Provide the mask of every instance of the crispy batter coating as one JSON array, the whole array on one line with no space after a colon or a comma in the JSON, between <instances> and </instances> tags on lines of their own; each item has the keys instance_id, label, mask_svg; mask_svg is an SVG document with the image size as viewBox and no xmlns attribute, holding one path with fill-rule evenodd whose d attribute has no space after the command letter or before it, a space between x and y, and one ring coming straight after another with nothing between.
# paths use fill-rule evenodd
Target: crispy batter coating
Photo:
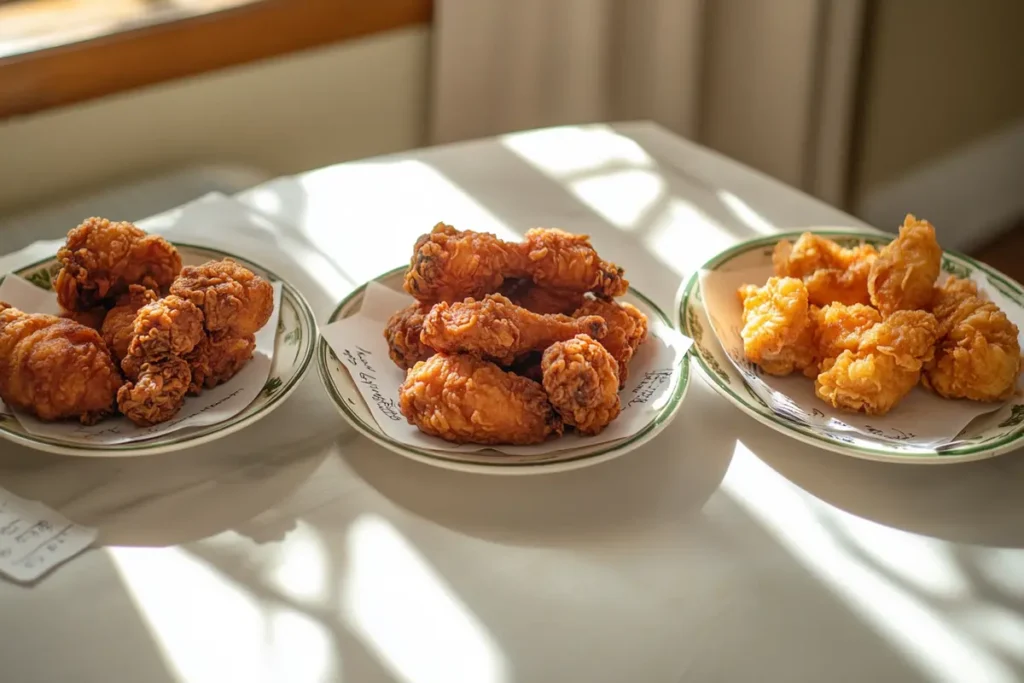
<instances>
[{"instance_id":1,"label":"crispy batter coating","mask_svg":"<svg viewBox=\"0 0 1024 683\"><path fill-rule=\"evenodd\" d=\"M147 304L139 309L133 322L133 330L127 354L153 361L173 356L182 356L192 351L205 335L203 324L203 314L192 302L172 294Z\"/></svg>"},{"instance_id":2,"label":"crispy batter coating","mask_svg":"<svg viewBox=\"0 0 1024 683\"><path fill-rule=\"evenodd\" d=\"M158 299L157 293L141 285L130 285L129 291L119 297L114 307L107 311L100 328L100 332L108 346L113 356L118 363L126 356L133 336L135 318L140 308Z\"/></svg>"},{"instance_id":3,"label":"crispy batter coating","mask_svg":"<svg viewBox=\"0 0 1024 683\"><path fill-rule=\"evenodd\" d=\"M923 366L932 359L939 326L932 314L922 311L898 311L892 315L873 325L860 336L856 350L844 350L835 358L825 358L815 384L816 393L822 400L836 408L876 415L885 415L919 382Z\"/></svg>"},{"instance_id":4,"label":"crispy batter coating","mask_svg":"<svg viewBox=\"0 0 1024 683\"><path fill-rule=\"evenodd\" d=\"M186 266L171 286L170 293L189 300L203 312L206 331L215 338L228 337L244 337L254 334L264 326L272 315L274 303L273 287L267 281L231 259L224 259L219 261L211 261L199 266Z\"/></svg>"},{"instance_id":5,"label":"crispy batter coating","mask_svg":"<svg viewBox=\"0 0 1024 683\"><path fill-rule=\"evenodd\" d=\"M584 303L584 293L576 291L554 289L534 284L531 279L522 278L506 281L499 292L515 304L535 313L546 314L561 314L570 315Z\"/></svg>"},{"instance_id":6,"label":"crispy batter coating","mask_svg":"<svg viewBox=\"0 0 1024 683\"><path fill-rule=\"evenodd\" d=\"M410 305L392 315L388 321L384 330L384 337L388 345L390 358L402 369L409 369L418 362L427 359L435 353L433 349L422 343L420 339L424 318L431 308L418 302Z\"/></svg>"},{"instance_id":7,"label":"crispy batter coating","mask_svg":"<svg viewBox=\"0 0 1024 683\"><path fill-rule=\"evenodd\" d=\"M33 414L43 420L77 419L84 424L92 424L113 411L115 397L122 380L99 333L74 321L54 316L26 313L0 302L0 396L7 405Z\"/></svg>"},{"instance_id":8,"label":"crispy batter coating","mask_svg":"<svg viewBox=\"0 0 1024 683\"><path fill-rule=\"evenodd\" d=\"M423 432L456 443L501 444L530 444L542 442L552 435L557 436L563 432L562 422L552 407L543 389L535 382L503 370L494 364L466 354L449 355L440 353L410 369L399 393L399 406L403 415Z\"/></svg>"},{"instance_id":9,"label":"crispy batter coating","mask_svg":"<svg viewBox=\"0 0 1024 683\"><path fill-rule=\"evenodd\" d=\"M142 361L138 356L127 356L122 363L122 369L130 381L123 385L117 393L117 404L122 414L138 426L149 426L165 422L176 415L184 403L185 396L191 382L191 375L188 363L179 357L170 357L156 362Z\"/></svg>"},{"instance_id":10,"label":"crispy batter coating","mask_svg":"<svg viewBox=\"0 0 1024 683\"><path fill-rule=\"evenodd\" d=\"M233 378L254 355L256 344L254 335L243 337L229 337L215 341L205 334L192 351L183 356L189 364L192 376L189 391L191 395L196 395L204 388L213 388Z\"/></svg>"},{"instance_id":11,"label":"crispy batter coating","mask_svg":"<svg viewBox=\"0 0 1024 683\"><path fill-rule=\"evenodd\" d=\"M593 315L603 317L608 327L608 333L600 338L600 342L617 361L620 387L624 385L628 375L628 365L638 347L648 338L648 321L646 316L634 306L598 297L588 296L574 313L574 317Z\"/></svg>"},{"instance_id":12,"label":"crispy batter coating","mask_svg":"<svg viewBox=\"0 0 1024 683\"><path fill-rule=\"evenodd\" d=\"M491 294L478 301L471 299L451 304L443 302L434 305L423 321L421 336L422 343L440 352L473 354L504 365L510 364L517 357L530 351L543 350L555 342L571 338L577 334L586 333L598 338L603 337L608 330L604 320L597 316L573 317L562 315L540 315L515 305L501 294Z\"/></svg>"},{"instance_id":13,"label":"crispy batter coating","mask_svg":"<svg viewBox=\"0 0 1024 683\"><path fill-rule=\"evenodd\" d=\"M802 279L807 287L810 303L820 307L835 302L850 304L870 302L867 283L871 266L878 254L873 246L864 244L851 248L843 248L831 240L811 233L804 233L794 244L785 239L778 242L773 253L773 265L776 276Z\"/></svg>"},{"instance_id":14,"label":"crispy batter coating","mask_svg":"<svg viewBox=\"0 0 1024 683\"><path fill-rule=\"evenodd\" d=\"M817 357L807 287L800 279L785 277L771 277L762 288L747 284L739 289L738 295L743 305L741 336L743 340L745 357L770 374L783 376L795 371L804 371L814 366Z\"/></svg>"},{"instance_id":15,"label":"crispy batter coating","mask_svg":"<svg viewBox=\"0 0 1024 683\"><path fill-rule=\"evenodd\" d=\"M99 331L108 311L102 307L95 307L81 311L74 311L62 310L59 317L68 319L85 326Z\"/></svg>"},{"instance_id":16,"label":"crispy batter coating","mask_svg":"<svg viewBox=\"0 0 1024 683\"><path fill-rule=\"evenodd\" d=\"M951 278L935 289L933 311L939 323L939 341L934 361L927 366L924 377L924 385L945 398L964 398L979 401L998 401L1007 399L1014 393L1021 366L1018 329L996 305L979 294L973 281Z\"/></svg>"},{"instance_id":17,"label":"crispy batter coating","mask_svg":"<svg viewBox=\"0 0 1024 683\"><path fill-rule=\"evenodd\" d=\"M899 231L899 236L882 249L870 268L868 286L872 304L885 316L897 310L927 310L932 303L933 288L940 273L942 250L937 241L934 227L926 221L919 221L909 213Z\"/></svg>"},{"instance_id":18,"label":"crispy batter coating","mask_svg":"<svg viewBox=\"0 0 1024 683\"><path fill-rule=\"evenodd\" d=\"M616 297L624 295L628 288L628 282L623 276L623 269L613 263L602 260L590 242L589 236L569 233L561 230L549 228L533 228L525 234L525 243L520 249L526 260L519 275L523 277L529 277L537 284L551 289L590 292L607 297Z\"/></svg>"},{"instance_id":19,"label":"crispy batter coating","mask_svg":"<svg viewBox=\"0 0 1024 683\"><path fill-rule=\"evenodd\" d=\"M857 351L861 336L875 325L882 321L882 316L876 309L862 304L844 305L838 302L812 311L812 322L815 328L816 342L819 358L837 358L844 350Z\"/></svg>"},{"instance_id":20,"label":"crispy batter coating","mask_svg":"<svg viewBox=\"0 0 1024 683\"><path fill-rule=\"evenodd\" d=\"M56 254L62 265L55 284L59 304L67 311L83 311L99 306L109 306L133 284L140 284L161 292L165 291L181 270L182 260L175 247L161 237L148 234L128 222L114 222L101 218L90 218L68 233L65 244Z\"/></svg>"},{"instance_id":21,"label":"crispy batter coating","mask_svg":"<svg viewBox=\"0 0 1024 683\"><path fill-rule=\"evenodd\" d=\"M620 414L618 362L604 346L585 334L581 334L571 339L553 344L544 353L542 362L543 386L552 404L561 416L565 424L574 426L578 432L584 435L597 435Z\"/></svg>"}]
</instances>

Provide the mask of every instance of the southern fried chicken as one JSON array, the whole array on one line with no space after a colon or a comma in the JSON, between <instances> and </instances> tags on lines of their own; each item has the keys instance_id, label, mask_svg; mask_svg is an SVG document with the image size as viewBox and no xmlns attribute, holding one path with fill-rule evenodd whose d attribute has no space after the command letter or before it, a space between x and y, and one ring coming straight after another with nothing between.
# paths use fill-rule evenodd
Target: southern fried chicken
<instances>
[{"instance_id":1,"label":"southern fried chicken","mask_svg":"<svg viewBox=\"0 0 1024 683\"><path fill-rule=\"evenodd\" d=\"M877 255L875 247L865 244L850 248L843 248L831 240L811 233L804 233L794 244L785 239L778 242L773 253L773 265L776 276L802 279L807 287L810 303L821 307L836 302L847 304L869 304L868 279L871 266Z\"/></svg>"},{"instance_id":2,"label":"southern fried chicken","mask_svg":"<svg viewBox=\"0 0 1024 683\"><path fill-rule=\"evenodd\" d=\"M542 383L542 374L541 365L543 354L541 351L533 351L518 357L507 369L511 372L539 383Z\"/></svg>"},{"instance_id":3,"label":"southern fried chicken","mask_svg":"<svg viewBox=\"0 0 1024 683\"><path fill-rule=\"evenodd\" d=\"M417 302L393 314L388 321L384 330L384 337L388 345L390 358L402 369L408 369L420 361L425 360L436 352L421 342L420 337L425 316L430 311L430 307Z\"/></svg>"},{"instance_id":4,"label":"southern fried chicken","mask_svg":"<svg viewBox=\"0 0 1024 683\"><path fill-rule=\"evenodd\" d=\"M108 311L102 307L95 307L81 311L75 311L61 310L59 317L71 320L85 326L99 331Z\"/></svg>"},{"instance_id":5,"label":"southern fried chicken","mask_svg":"<svg viewBox=\"0 0 1024 683\"><path fill-rule=\"evenodd\" d=\"M882 315L875 309L862 304L846 305L834 303L812 311L812 323L815 329L815 340L818 356L823 359L838 357L844 350L857 351L862 335L871 328L882 321Z\"/></svg>"},{"instance_id":6,"label":"southern fried chicken","mask_svg":"<svg viewBox=\"0 0 1024 683\"><path fill-rule=\"evenodd\" d=\"M230 337L215 341L205 334L195 348L183 357L189 363L192 375L189 390L190 394L196 395L204 388L211 389L229 380L237 374L253 356L256 344L254 335L239 338Z\"/></svg>"},{"instance_id":7,"label":"southern fried chicken","mask_svg":"<svg viewBox=\"0 0 1024 683\"><path fill-rule=\"evenodd\" d=\"M128 292L118 298L114 307L107 311L99 331L103 337L116 361L120 362L128 353L128 348L133 336L135 319L139 309L159 298L157 294L141 285L131 285Z\"/></svg>"},{"instance_id":8,"label":"southern fried chicken","mask_svg":"<svg viewBox=\"0 0 1024 683\"><path fill-rule=\"evenodd\" d=\"M203 312L205 329L213 338L234 337L239 338L254 334L265 325L272 315L274 303L274 293L272 285L264 279L229 258L196 266L186 266L171 285L170 292L190 301Z\"/></svg>"},{"instance_id":9,"label":"southern fried chicken","mask_svg":"<svg viewBox=\"0 0 1024 683\"><path fill-rule=\"evenodd\" d=\"M175 247L161 237L148 234L128 222L114 222L100 218L90 218L68 233L65 244L56 254L62 265L55 284L59 304L67 311L82 311L99 306L108 307L134 283L164 293L178 274L183 264Z\"/></svg>"},{"instance_id":10,"label":"southern fried chicken","mask_svg":"<svg viewBox=\"0 0 1024 683\"><path fill-rule=\"evenodd\" d=\"M998 306L981 295L972 281L951 278L934 290L933 312L939 323L939 339L934 361L927 366L924 377L924 385L945 398L963 398L979 401L999 401L1007 399L1013 394L1021 368L1021 362L1018 329Z\"/></svg>"},{"instance_id":11,"label":"southern fried chicken","mask_svg":"<svg viewBox=\"0 0 1024 683\"><path fill-rule=\"evenodd\" d=\"M581 306L573 313L574 317L593 315L603 317L608 328L607 334L600 338L601 345L605 347L617 361L620 388L624 385L628 375L628 365L638 347L646 340L648 333L648 321L646 316L631 304L618 302L597 297L587 296Z\"/></svg>"},{"instance_id":12,"label":"southern fried chicken","mask_svg":"<svg viewBox=\"0 0 1024 683\"><path fill-rule=\"evenodd\" d=\"M499 290L505 278L528 278L539 285L558 290L581 292L591 291L610 297L624 294L629 284L622 276L622 269L611 263L601 260L585 235L575 235L554 229L533 229L527 232L523 243L506 242L492 234L458 230L440 222L431 232L418 238L405 278L405 289L418 300L427 303L460 301L468 297L477 299Z\"/></svg>"},{"instance_id":13,"label":"southern fried chicken","mask_svg":"<svg viewBox=\"0 0 1024 683\"><path fill-rule=\"evenodd\" d=\"M173 356L183 356L192 351L205 335L202 312L187 299L172 294L145 305L139 309L133 322L133 330L128 349L128 355L154 361Z\"/></svg>"},{"instance_id":14,"label":"southern fried chicken","mask_svg":"<svg viewBox=\"0 0 1024 683\"><path fill-rule=\"evenodd\" d=\"M926 221L919 221L909 213L899 231L899 236L881 250L878 257L870 266L868 285L871 302L885 316L897 310L927 310L931 305L934 285L941 269L942 250L936 239L934 227Z\"/></svg>"},{"instance_id":15,"label":"southern fried chicken","mask_svg":"<svg viewBox=\"0 0 1024 683\"><path fill-rule=\"evenodd\" d=\"M805 371L814 366L816 358L816 349L807 287L800 279L786 277L771 277L762 288L747 284L737 291L743 306L741 336L744 346L744 353L747 359L756 364L769 374L783 376L795 371Z\"/></svg>"},{"instance_id":16,"label":"southern fried chicken","mask_svg":"<svg viewBox=\"0 0 1024 683\"><path fill-rule=\"evenodd\" d=\"M41 314L27 314L0 301L0 397L9 406L29 412L44 420L76 418L84 424L92 424L113 411L116 394L122 383L122 379L99 333L72 320Z\"/></svg>"},{"instance_id":17,"label":"southern fried chicken","mask_svg":"<svg viewBox=\"0 0 1024 683\"><path fill-rule=\"evenodd\" d=\"M499 293L505 296L515 304L535 313L546 314L571 314L583 304L584 294L577 291L569 291L554 289L534 284L530 279L505 280Z\"/></svg>"},{"instance_id":18,"label":"southern fried chicken","mask_svg":"<svg viewBox=\"0 0 1024 683\"><path fill-rule=\"evenodd\" d=\"M407 420L425 433L456 443L501 444L530 444L542 442L552 435L561 435L563 428L562 421L552 407L545 392L538 383L503 370L494 364L466 354L450 355L439 353L409 369L399 392L400 410Z\"/></svg>"},{"instance_id":19,"label":"southern fried chicken","mask_svg":"<svg viewBox=\"0 0 1024 683\"><path fill-rule=\"evenodd\" d=\"M933 315L923 311L898 311L862 332L856 350L843 350L837 357L823 359L815 385L816 395L832 407L875 415L885 415L920 381L922 368L932 359L939 327Z\"/></svg>"},{"instance_id":20,"label":"southern fried chicken","mask_svg":"<svg viewBox=\"0 0 1024 683\"><path fill-rule=\"evenodd\" d=\"M577 334L586 333L596 338L603 337L607 331L605 321L596 315L574 318L563 315L540 315L517 306L500 294L491 294L478 301L471 299L451 304L442 302L435 305L423 320L421 338L423 344L440 352L473 354L507 366L518 356L531 351L542 350L555 342L571 338Z\"/></svg>"},{"instance_id":21,"label":"southern fried chicken","mask_svg":"<svg viewBox=\"0 0 1024 683\"><path fill-rule=\"evenodd\" d=\"M543 386L552 404L566 425L572 425L582 435L594 435L600 433L620 412L618 362L606 348L585 334L581 334L571 339L553 344L544 352L542 362Z\"/></svg>"},{"instance_id":22,"label":"southern fried chicken","mask_svg":"<svg viewBox=\"0 0 1024 683\"><path fill-rule=\"evenodd\" d=\"M136 356L127 356L122 363L122 368L129 380L117 393L117 404L122 414L136 425L149 426L164 422L172 418L181 408L191 382L191 374L188 363L180 357L171 357L152 362L142 360Z\"/></svg>"}]
</instances>

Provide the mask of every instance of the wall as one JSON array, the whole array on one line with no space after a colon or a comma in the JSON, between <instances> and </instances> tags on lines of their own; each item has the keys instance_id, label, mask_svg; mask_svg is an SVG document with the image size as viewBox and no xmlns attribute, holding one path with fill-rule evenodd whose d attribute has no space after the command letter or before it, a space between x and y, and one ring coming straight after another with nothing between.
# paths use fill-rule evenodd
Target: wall
<instances>
[{"instance_id":1,"label":"wall","mask_svg":"<svg viewBox=\"0 0 1024 683\"><path fill-rule=\"evenodd\" d=\"M420 146L424 142L430 29L424 25L158 86L32 116L0 122L0 214L57 197L170 168L209 163L252 166L278 176L339 161Z\"/></svg>"}]
</instances>

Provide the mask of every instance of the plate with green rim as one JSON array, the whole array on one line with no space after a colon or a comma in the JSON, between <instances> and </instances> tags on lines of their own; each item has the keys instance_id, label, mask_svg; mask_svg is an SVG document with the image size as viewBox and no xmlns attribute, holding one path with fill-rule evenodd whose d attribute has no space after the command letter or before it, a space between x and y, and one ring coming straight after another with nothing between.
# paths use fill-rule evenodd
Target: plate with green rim
<instances>
[{"instance_id":1,"label":"plate with green rim","mask_svg":"<svg viewBox=\"0 0 1024 683\"><path fill-rule=\"evenodd\" d=\"M275 341L275 351L268 380L257 398L238 414L216 424L173 432L149 439L122 444L95 446L34 435L27 432L13 415L0 415L0 437L34 449L65 455L96 457L118 457L141 456L175 451L215 440L235 432L265 417L282 404L298 385L299 381L309 368L313 357L317 332L315 317L309 305L297 289L267 269L242 257L210 248L174 242L185 265L198 265L209 261L230 258L272 282L280 282L282 287L281 303ZM13 271L17 275L42 288L50 290L61 265L54 256Z\"/></svg>"},{"instance_id":2,"label":"plate with green rim","mask_svg":"<svg viewBox=\"0 0 1024 683\"><path fill-rule=\"evenodd\" d=\"M875 461L917 464L951 464L990 458L1024 446L1024 398L1016 396L992 412L977 418L961 431L956 442L934 448L923 448L895 442L885 443L848 433L817 429L775 413L751 391L715 336L702 301L697 272L682 285L677 296L676 312L678 329L695 341L690 355L712 388L748 415L775 430L809 444L842 454ZM828 237L846 246L863 241L880 247L896 237L870 228L808 228L748 240L722 252L708 261L702 269L758 267L770 263L773 246L781 239L795 239L806 231ZM1024 287L999 271L957 252L943 251L942 272L966 279L977 271L983 272L993 287L1019 305L1024 306Z\"/></svg>"},{"instance_id":3,"label":"plate with green rim","mask_svg":"<svg viewBox=\"0 0 1024 683\"><path fill-rule=\"evenodd\" d=\"M666 427L678 410L689 384L689 363L683 354L672 377L667 401L637 433L624 439L535 455L510 455L488 449L471 452L454 452L443 448L433 449L416 448L392 439L377 424L350 375L322 336L317 351L317 365L320 376L333 402L343 417L362 435L391 451L421 462L458 471L505 475L515 475L547 473L576 469L604 462L628 453L651 440ZM669 328L673 327L671 319L643 294L631 288L620 300L633 304L651 319L659 319ZM360 310L367 284L363 284L341 301L329 318L328 323L352 316ZM378 277L374 280L396 291L402 291L402 283L407 266L401 266Z\"/></svg>"}]
</instances>

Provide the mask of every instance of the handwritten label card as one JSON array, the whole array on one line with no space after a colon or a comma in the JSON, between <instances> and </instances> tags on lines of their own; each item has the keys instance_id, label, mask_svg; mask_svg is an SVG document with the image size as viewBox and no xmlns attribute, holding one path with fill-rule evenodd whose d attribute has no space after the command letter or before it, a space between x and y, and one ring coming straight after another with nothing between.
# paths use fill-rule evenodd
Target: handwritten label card
<instances>
[{"instance_id":1,"label":"handwritten label card","mask_svg":"<svg viewBox=\"0 0 1024 683\"><path fill-rule=\"evenodd\" d=\"M366 289L360 310L357 314L326 326L322 330L322 335L345 367L381 430L396 441L420 448L458 452L470 452L491 448L510 455L533 455L608 442L631 436L649 423L653 415L663 408L680 378L683 357L693 342L653 317L649 318L650 335L631 361L629 377L625 388L620 391L621 415L598 436L582 437L575 432L539 445L486 447L472 444L458 446L424 434L406 420L399 410L398 395L406 374L390 359L383 331L390 315L414 302L411 296L372 281Z\"/></svg>"},{"instance_id":2,"label":"handwritten label card","mask_svg":"<svg viewBox=\"0 0 1024 683\"><path fill-rule=\"evenodd\" d=\"M19 582L32 582L55 567L86 549L96 539L96 530L74 524L56 512L37 502L25 500L0 488L0 572Z\"/></svg>"}]
</instances>

